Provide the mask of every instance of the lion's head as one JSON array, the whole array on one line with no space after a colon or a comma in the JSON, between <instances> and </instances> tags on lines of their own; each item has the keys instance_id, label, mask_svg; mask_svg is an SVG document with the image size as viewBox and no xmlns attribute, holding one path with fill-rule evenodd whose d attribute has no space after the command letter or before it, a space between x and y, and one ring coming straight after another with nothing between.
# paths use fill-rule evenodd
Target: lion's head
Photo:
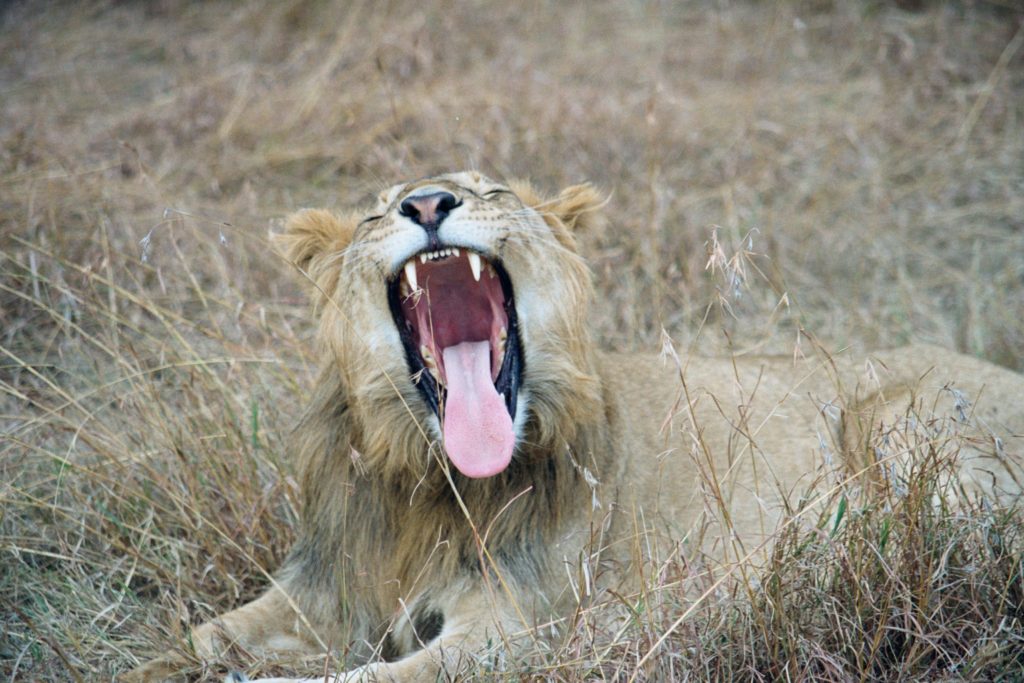
<instances>
[{"instance_id":1,"label":"lion's head","mask_svg":"<svg viewBox=\"0 0 1024 683\"><path fill-rule=\"evenodd\" d=\"M526 460L573 436L577 424L600 419L586 317L592 290L588 268L577 253L573 233L578 224L593 220L602 198L588 185L570 187L553 199L543 200L526 183L501 184L472 171L399 184L382 193L371 211L340 216L321 210L306 210L291 216L281 240L287 257L308 275L315 288L321 318L319 338L330 355L326 374L341 385L354 434L348 436L367 463L381 473L397 474L410 468L422 474L430 465L431 444L440 444L457 471L470 478L490 477L506 470L515 459Z\"/></svg>"}]
</instances>

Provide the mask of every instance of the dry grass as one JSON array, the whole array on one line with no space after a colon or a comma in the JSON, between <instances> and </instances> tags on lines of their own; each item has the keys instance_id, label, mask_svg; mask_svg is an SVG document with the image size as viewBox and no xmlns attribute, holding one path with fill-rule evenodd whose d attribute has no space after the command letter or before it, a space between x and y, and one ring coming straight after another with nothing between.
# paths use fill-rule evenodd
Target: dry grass
<instances>
[{"instance_id":1,"label":"dry grass","mask_svg":"<svg viewBox=\"0 0 1024 683\"><path fill-rule=\"evenodd\" d=\"M611 191L609 230L584 238L601 294L593 323L604 344L617 348L658 348L662 328L687 349L791 351L801 329L837 348L932 341L1024 370L1024 16L1009 3L936 3L911 12L883 3L589 3L576 7L534 3L186 3L14 3L0 9L0 665L0 680L107 680L146 654L184 645L188 625L255 596L290 545L296 494L284 442L312 380L311 323L297 281L267 249L266 230L297 206L351 206L396 179L470 166L497 176L528 176L549 189L586 178ZM742 582L678 556L650 568L648 592L638 601L603 595L549 649L524 662L541 679L817 680L1018 679L1024 666L1021 518L1017 511L935 508L930 494L941 478L923 473L870 503L842 493L811 531L794 524L781 534L768 572ZM767 257L742 258L749 283L705 271L712 225L726 253L752 248ZM957 447L954 440L922 461L939 470Z\"/></svg>"}]
</instances>

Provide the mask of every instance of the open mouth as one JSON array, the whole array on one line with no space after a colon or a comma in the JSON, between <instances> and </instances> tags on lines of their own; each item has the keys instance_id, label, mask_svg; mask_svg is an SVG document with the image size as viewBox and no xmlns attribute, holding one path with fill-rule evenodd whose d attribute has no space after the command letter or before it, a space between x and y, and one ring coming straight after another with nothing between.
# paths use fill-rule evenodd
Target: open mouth
<instances>
[{"instance_id":1,"label":"open mouth","mask_svg":"<svg viewBox=\"0 0 1024 683\"><path fill-rule=\"evenodd\" d=\"M472 478L491 476L505 469L510 461L515 440L513 429L517 395L522 373L522 359L511 280L500 263L467 249L451 247L412 256L388 283L388 297L391 311L401 338L413 381L441 422L445 449L455 468Z\"/></svg>"}]
</instances>

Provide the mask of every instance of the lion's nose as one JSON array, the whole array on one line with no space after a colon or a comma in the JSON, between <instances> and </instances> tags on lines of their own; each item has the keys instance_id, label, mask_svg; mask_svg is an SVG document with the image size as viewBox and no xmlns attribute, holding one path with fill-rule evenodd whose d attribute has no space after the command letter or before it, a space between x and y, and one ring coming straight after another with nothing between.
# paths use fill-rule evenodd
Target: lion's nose
<instances>
[{"instance_id":1,"label":"lion's nose","mask_svg":"<svg viewBox=\"0 0 1024 683\"><path fill-rule=\"evenodd\" d=\"M451 211L461 204L457 198L449 192L442 191L427 194L413 195L406 198L400 203L400 214L408 218L429 232L436 231Z\"/></svg>"}]
</instances>

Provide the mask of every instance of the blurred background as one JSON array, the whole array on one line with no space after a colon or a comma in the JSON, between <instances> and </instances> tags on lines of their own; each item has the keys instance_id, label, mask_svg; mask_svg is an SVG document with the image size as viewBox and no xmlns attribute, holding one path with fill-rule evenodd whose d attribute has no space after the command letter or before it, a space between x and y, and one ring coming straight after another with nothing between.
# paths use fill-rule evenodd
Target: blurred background
<instances>
[{"instance_id":1,"label":"blurred background","mask_svg":"<svg viewBox=\"0 0 1024 683\"><path fill-rule=\"evenodd\" d=\"M139 261L138 241L155 228L151 266L161 268L173 242L221 263L208 285L232 289L241 304L281 302L297 290L260 243L271 223L300 206L358 206L388 184L436 172L472 167L500 178L527 177L551 193L568 183L590 181L610 194L608 230L585 241L604 301L594 321L606 342L620 348L656 342L662 325L675 337L688 338L720 283L706 273L706 244L715 225L725 247L756 252L774 298L789 292L787 318L835 344L894 345L926 339L1020 369L1024 334L1024 129L1022 125L1021 6L1015 3L676 3L672 2L504 3L300 2L164 3L11 3L2 15L2 224L4 233L44 243L86 264L102 242L120 262ZM732 331L763 343L766 327L746 319ZM220 247L216 222L231 222L230 248ZM19 305L5 301L5 327L17 325Z\"/></svg>"},{"instance_id":2,"label":"blurred background","mask_svg":"<svg viewBox=\"0 0 1024 683\"><path fill-rule=\"evenodd\" d=\"M546 193L587 180L608 194L607 227L583 236L581 248L596 274L595 331L607 348L658 350L665 331L683 351L798 354L811 337L837 352L930 341L1021 370L1024 358L1024 6L1005 2L490 2L45 2L0 4L0 530L0 673L20 679L97 680L180 637L186 624L252 596L289 547L295 492L282 444L316 372L311 320L299 278L268 248L267 236L294 208L360 206L389 184L437 172L473 168L498 178L527 177Z\"/></svg>"}]
</instances>

